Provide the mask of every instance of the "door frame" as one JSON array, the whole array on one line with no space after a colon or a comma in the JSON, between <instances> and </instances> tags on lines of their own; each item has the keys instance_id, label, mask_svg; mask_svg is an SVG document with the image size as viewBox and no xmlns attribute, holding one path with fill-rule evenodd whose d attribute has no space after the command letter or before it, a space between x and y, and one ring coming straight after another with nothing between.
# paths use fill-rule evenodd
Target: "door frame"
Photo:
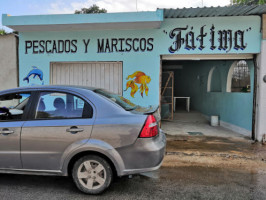
<instances>
[{"instance_id":1,"label":"door frame","mask_svg":"<svg viewBox=\"0 0 266 200\"><path fill-rule=\"evenodd\" d=\"M161 85L162 79L162 70L163 66L162 61L165 60L181 60L185 61L206 60L244 60L248 59L249 60L253 60L254 66L254 76L253 95L252 116L252 125L250 138L253 140L256 140L256 124L257 124L256 120L256 116L257 110L256 111L257 99L257 89L258 91L257 83L258 75L257 71L258 67L257 63L257 59L256 59L258 54L185 54L181 55L177 54L162 54L164 55L160 55L160 61L159 88L159 101L160 99L159 105L160 111L161 109L161 89L162 83Z\"/></svg>"}]
</instances>

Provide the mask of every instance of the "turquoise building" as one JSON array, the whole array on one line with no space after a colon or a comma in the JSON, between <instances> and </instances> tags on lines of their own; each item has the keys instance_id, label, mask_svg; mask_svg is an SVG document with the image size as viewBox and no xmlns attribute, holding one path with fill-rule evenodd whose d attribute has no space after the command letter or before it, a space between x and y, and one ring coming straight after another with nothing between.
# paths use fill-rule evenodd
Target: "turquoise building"
<instances>
[{"instance_id":1,"label":"turquoise building","mask_svg":"<svg viewBox=\"0 0 266 200\"><path fill-rule=\"evenodd\" d=\"M121 94L132 102L143 106L160 105L163 118L171 119L176 98L176 107L183 106L183 101L174 97L190 97L190 108L199 111L208 118L214 115L219 116L220 124L254 138L262 138L261 134L255 132L256 110L253 105L256 100L258 102L256 89L258 76L256 70L263 40L262 29L262 17L264 7L240 7L234 6L219 8L162 9L151 12L110 13L100 14L79 14L24 16L15 16L3 15L2 20L4 25L19 32L19 86L30 86L38 84L60 84L83 85L104 88L115 93Z\"/></svg>"}]
</instances>

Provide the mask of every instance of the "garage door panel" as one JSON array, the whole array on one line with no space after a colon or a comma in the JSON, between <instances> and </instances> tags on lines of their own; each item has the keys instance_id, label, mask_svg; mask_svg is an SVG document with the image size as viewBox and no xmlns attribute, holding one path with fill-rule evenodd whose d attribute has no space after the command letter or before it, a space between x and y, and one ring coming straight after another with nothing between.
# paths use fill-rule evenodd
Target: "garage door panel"
<instances>
[{"instance_id":1,"label":"garage door panel","mask_svg":"<svg viewBox=\"0 0 266 200\"><path fill-rule=\"evenodd\" d=\"M101 71L100 64L96 64L96 87L101 87L101 79L100 81L101 75Z\"/></svg>"},{"instance_id":2,"label":"garage door panel","mask_svg":"<svg viewBox=\"0 0 266 200\"><path fill-rule=\"evenodd\" d=\"M109 82L111 83L110 86L110 91L114 91L114 85L113 87L114 80L114 76L113 78L114 74L114 66L113 68L114 64L112 64L114 63L110 64L109 73L110 74L109 79L110 77Z\"/></svg>"},{"instance_id":3,"label":"garage door panel","mask_svg":"<svg viewBox=\"0 0 266 200\"><path fill-rule=\"evenodd\" d=\"M118 87L119 85L119 90L118 91L121 96L122 94L123 86L122 88L123 84L122 75L123 77L122 72L122 68L120 69L118 65L119 78L118 76L119 80L119 82Z\"/></svg>"},{"instance_id":4,"label":"garage door panel","mask_svg":"<svg viewBox=\"0 0 266 200\"><path fill-rule=\"evenodd\" d=\"M76 65L74 70L74 65L73 68L73 83L74 85L78 85L79 73L78 67L80 66Z\"/></svg>"},{"instance_id":5,"label":"garage door panel","mask_svg":"<svg viewBox=\"0 0 266 200\"><path fill-rule=\"evenodd\" d=\"M79 74L78 85L82 85L83 81L83 67L81 63L79 66Z\"/></svg>"},{"instance_id":6,"label":"garage door panel","mask_svg":"<svg viewBox=\"0 0 266 200\"><path fill-rule=\"evenodd\" d=\"M114 92L117 93L119 92L119 88L118 90L119 87L118 85L119 83L119 79L118 74L119 76L118 68L115 64L114 69Z\"/></svg>"},{"instance_id":7,"label":"garage door panel","mask_svg":"<svg viewBox=\"0 0 266 200\"><path fill-rule=\"evenodd\" d=\"M77 63L65 63L59 62L57 63L52 63L51 66L50 80L50 84L56 85L60 84L73 85L78 85L96 87L103 88L107 90L118 94L122 94L122 62L99 62Z\"/></svg>"},{"instance_id":8,"label":"garage door panel","mask_svg":"<svg viewBox=\"0 0 266 200\"><path fill-rule=\"evenodd\" d=\"M105 64L104 64L100 66L101 70L100 81L100 88L104 88L105 81L104 76L105 78Z\"/></svg>"},{"instance_id":9,"label":"garage door panel","mask_svg":"<svg viewBox=\"0 0 266 200\"><path fill-rule=\"evenodd\" d=\"M64 69L65 73L65 82L68 86L70 84L69 77L70 79L70 74L69 69L70 71L70 66L68 63L65 67L65 71Z\"/></svg>"},{"instance_id":10,"label":"garage door panel","mask_svg":"<svg viewBox=\"0 0 266 200\"><path fill-rule=\"evenodd\" d=\"M66 83L66 78L67 74L66 73L66 69L65 70L61 64L60 68L60 72L62 73L60 77L60 81L61 85L62 83ZM65 67L67 68L69 67Z\"/></svg>"},{"instance_id":11,"label":"garage door panel","mask_svg":"<svg viewBox=\"0 0 266 200\"><path fill-rule=\"evenodd\" d=\"M92 71L91 78L92 81L91 85L92 87L96 87L96 64L92 64L92 69L91 67Z\"/></svg>"},{"instance_id":12,"label":"garage door panel","mask_svg":"<svg viewBox=\"0 0 266 200\"><path fill-rule=\"evenodd\" d=\"M83 68L82 64L79 64L79 74L78 85L82 85L83 83Z\"/></svg>"},{"instance_id":13,"label":"garage door panel","mask_svg":"<svg viewBox=\"0 0 266 200\"><path fill-rule=\"evenodd\" d=\"M70 64L70 85L74 85L74 69L73 64ZM57 84L57 82L54 82L54 84Z\"/></svg>"},{"instance_id":14,"label":"garage door panel","mask_svg":"<svg viewBox=\"0 0 266 200\"><path fill-rule=\"evenodd\" d=\"M87 67L86 70L86 84L84 85L92 85L92 65L91 67Z\"/></svg>"},{"instance_id":15,"label":"garage door panel","mask_svg":"<svg viewBox=\"0 0 266 200\"><path fill-rule=\"evenodd\" d=\"M84 63L82 66L82 85L86 85L87 79L87 68Z\"/></svg>"},{"instance_id":16,"label":"garage door panel","mask_svg":"<svg viewBox=\"0 0 266 200\"><path fill-rule=\"evenodd\" d=\"M56 70L56 80L57 80L59 84L61 84L60 79L60 66L61 68L60 64L56 67L55 72Z\"/></svg>"},{"instance_id":17,"label":"garage door panel","mask_svg":"<svg viewBox=\"0 0 266 200\"><path fill-rule=\"evenodd\" d=\"M105 69L104 78L104 88L110 91L110 64L105 64L105 68L104 71Z\"/></svg>"}]
</instances>

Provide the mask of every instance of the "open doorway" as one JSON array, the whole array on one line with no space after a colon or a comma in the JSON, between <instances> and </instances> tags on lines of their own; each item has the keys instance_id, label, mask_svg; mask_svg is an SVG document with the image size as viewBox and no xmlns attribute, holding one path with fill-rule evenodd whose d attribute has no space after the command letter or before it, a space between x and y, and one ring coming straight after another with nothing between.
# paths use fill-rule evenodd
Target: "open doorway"
<instances>
[{"instance_id":1,"label":"open doorway","mask_svg":"<svg viewBox=\"0 0 266 200\"><path fill-rule=\"evenodd\" d=\"M162 60L161 104L162 127L164 131L170 134L183 134L210 135L231 136L239 134L246 136L251 137L252 125L253 100L254 80L254 64L252 59L238 59L236 60ZM163 74L172 74L173 78L168 81L172 81L172 86L167 83L167 77ZM210 126L211 122L216 126Z\"/></svg>"}]
</instances>

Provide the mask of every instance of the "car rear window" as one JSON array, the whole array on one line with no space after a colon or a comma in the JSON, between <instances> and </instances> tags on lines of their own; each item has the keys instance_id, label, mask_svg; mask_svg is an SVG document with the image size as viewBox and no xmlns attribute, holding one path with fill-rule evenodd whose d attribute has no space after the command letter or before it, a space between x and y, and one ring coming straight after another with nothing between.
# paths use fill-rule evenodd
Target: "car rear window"
<instances>
[{"instance_id":1,"label":"car rear window","mask_svg":"<svg viewBox=\"0 0 266 200\"><path fill-rule=\"evenodd\" d=\"M97 89L95 90L94 91L94 92L103 96L109 99L117 104L123 108L128 111L131 110L133 110L138 106L136 105L129 100L121 96L107 91L102 89Z\"/></svg>"}]
</instances>

